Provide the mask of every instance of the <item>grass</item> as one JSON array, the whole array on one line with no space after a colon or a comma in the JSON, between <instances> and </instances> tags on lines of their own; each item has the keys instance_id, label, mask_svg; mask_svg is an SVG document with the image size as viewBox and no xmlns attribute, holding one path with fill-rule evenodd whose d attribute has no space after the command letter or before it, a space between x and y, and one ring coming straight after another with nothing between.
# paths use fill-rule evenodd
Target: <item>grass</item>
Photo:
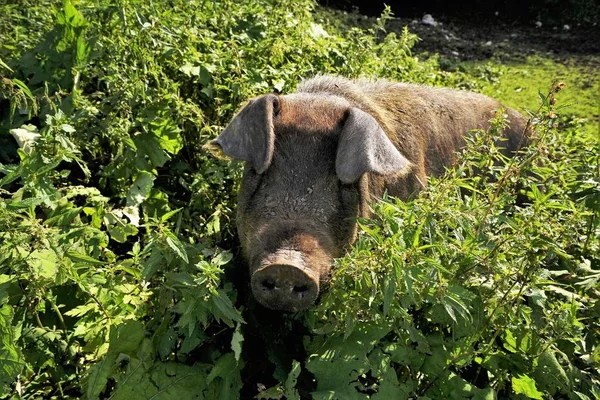
<instances>
[{"instance_id":1,"label":"grass","mask_svg":"<svg viewBox=\"0 0 600 400\"><path fill-rule=\"evenodd\" d=\"M600 62L600 57L575 57L563 62L539 55L525 57L524 61L511 63L466 61L460 63L459 68L481 84L481 92L492 97L496 98L508 106L513 107L522 112L534 110L538 107L539 99L537 92L549 86L552 81L565 82L567 87L557 96L558 104L564 107L561 114L568 119L578 119L583 126L583 131L598 137L600 120L600 74L595 66Z\"/></svg>"}]
</instances>

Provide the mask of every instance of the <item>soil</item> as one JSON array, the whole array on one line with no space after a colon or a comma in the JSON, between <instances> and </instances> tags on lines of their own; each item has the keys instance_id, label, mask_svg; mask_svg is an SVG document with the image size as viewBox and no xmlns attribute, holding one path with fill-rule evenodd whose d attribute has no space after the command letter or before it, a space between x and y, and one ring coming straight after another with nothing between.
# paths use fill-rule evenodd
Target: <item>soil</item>
<instances>
[{"instance_id":1,"label":"soil","mask_svg":"<svg viewBox=\"0 0 600 400\"><path fill-rule=\"evenodd\" d=\"M410 31L422 38L415 48L416 53L436 53L462 61L469 60L483 60L495 57L521 57L535 53L561 57L596 55L600 57L600 5L597 1L595 8L591 4L584 10L581 4L566 3L561 5L560 9L554 7L551 1L541 2L533 0L495 0L484 2L473 0L463 0L456 2L445 2L441 0L422 0L418 2L404 1L356 0L317 0L321 5L331 11L343 13L342 19L354 24L365 26L374 22L382 13L387 3L396 18L385 25L398 32L407 24ZM424 14L431 14L438 26L427 25L422 22Z\"/></svg>"},{"instance_id":2,"label":"soil","mask_svg":"<svg viewBox=\"0 0 600 400\"><path fill-rule=\"evenodd\" d=\"M480 18L472 16L462 18L432 15L437 26L424 24L421 17L414 18L408 17L394 18L385 24L389 31L401 32L404 26L408 26L410 32L416 34L420 39L413 49L415 55L429 55L438 54L442 57L456 61L479 61L490 60L507 62L524 60L527 56L536 54L562 61L575 59L579 63L587 64L592 63L590 66L600 67L600 24L594 25L545 26L537 27L534 23L520 24L508 22L506 19L485 17ZM329 9L349 25L367 27L375 23L376 18L355 13L346 13Z\"/></svg>"},{"instance_id":3,"label":"soil","mask_svg":"<svg viewBox=\"0 0 600 400\"><path fill-rule=\"evenodd\" d=\"M520 60L529 55L540 54L560 60L575 58L585 62L592 56L600 56L600 27L542 27L508 24L504 22L477 24L472 21L453 19L439 21L437 26L425 25L419 20L394 19L389 25L394 29L398 29L405 25L409 25L409 30L419 36L422 40L414 47L415 53L438 53L444 57L454 58L459 61L492 59L506 61Z\"/></svg>"}]
</instances>

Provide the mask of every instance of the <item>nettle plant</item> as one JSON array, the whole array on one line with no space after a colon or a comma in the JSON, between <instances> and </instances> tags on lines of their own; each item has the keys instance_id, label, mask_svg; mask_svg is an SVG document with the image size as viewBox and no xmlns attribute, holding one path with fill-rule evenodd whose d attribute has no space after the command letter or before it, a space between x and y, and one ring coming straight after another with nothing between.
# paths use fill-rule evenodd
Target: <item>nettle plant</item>
<instances>
[{"instance_id":1,"label":"nettle plant","mask_svg":"<svg viewBox=\"0 0 600 400\"><path fill-rule=\"evenodd\" d=\"M417 38L406 30L398 34L385 31L386 13L373 28L342 30L315 16L311 1L201 1L141 2L116 5L108 1L52 2L50 7L26 0L18 5L1 5L0 34L0 288L0 398L238 398L241 390L267 398L349 398L509 396L598 398L598 142L576 134L577 126L558 132L553 96L543 96L543 107L532 117L539 136L514 162L505 160L492 140L502 127L501 114L489 132L478 132L464 154L463 163L414 201L402 203L389 198L373 205L377 218L361 222L364 232L351 254L339 261L328 291L315 310L288 319L285 328L300 323L311 332L296 346L303 351L279 356L271 345L253 359L245 336L253 319L247 320L232 281L234 236L231 219L240 167L213 159L201 147L223 127L243 100L270 90L291 91L300 78L320 73L388 77L396 80L440 84L456 78L438 70L436 60L418 61L410 52ZM273 386L265 388L247 374L255 365L275 369Z\"/></svg>"},{"instance_id":2,"label":"nettle plant","mask_svg":"<svg viewBox=\"0 0 600 400\"><path fill-rule=\"evenodd\" d=\"M439 180L431 180L428 190L414 201L402 202L390 197L372 205L377 218L361 222L362 234L352 253L338 261L329 290L307 320L317 334L308 340L307 349L310 355L304 367L314 374L318 387L312 398L453 398L543 398L600 399L600 289L599 192L600 143L578 135L576 131L559 131L554 96L564 85L553 85L548 95L540 95L543 104L530 118L535 131L528 146L510 160L502 153L500 135L507 120L500 109L487 132L477 131L469 139L459 165Z\"/></svg>"}]
</instances>

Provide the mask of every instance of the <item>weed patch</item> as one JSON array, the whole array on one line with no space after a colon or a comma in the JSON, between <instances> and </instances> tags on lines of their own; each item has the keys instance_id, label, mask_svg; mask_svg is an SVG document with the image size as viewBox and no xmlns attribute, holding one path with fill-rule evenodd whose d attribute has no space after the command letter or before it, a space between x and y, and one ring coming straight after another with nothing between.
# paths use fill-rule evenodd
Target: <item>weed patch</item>
<instances>
[{"instance_id":1,"label":"weed patch","mask_svg":"<svg viewBox=\"0 0 600 400\"><path fill-rule=\"evenodd\" d=\"M466 73L441 71L436 57L421 61L411 53L418 38L407 30L388 31L389 11L372 27L346 29L315 15L312 1L189 1L118 3L107 1L53 1L43 5L27 0L0 6L0 278L0 398L127 398L346 398L600 398L599 296L600 262L600 144L589 132L594 111L582 106L568 122L559 119L570 88L538 95L548 84L543 73L501 85L522 87L523 98L506 102L518 109L529 109L538 135L519 157L507 161L494 143L505 121L500 111L490 131L475 133L457 168L438 180L419 198L405 204L389 197L373 205L374 219L361 221L362 235L350 253L338 261L329 287L317 308L295 315L267 315L248 298L247 280L238 259L233 214L240 166L212 158L204 149L247 98L273 90L290 92L301 78L320 73L374 77L449 86L464 85ZM483 90L504 99L499 87L481 82Z\"/></svg>"}]
</instances>

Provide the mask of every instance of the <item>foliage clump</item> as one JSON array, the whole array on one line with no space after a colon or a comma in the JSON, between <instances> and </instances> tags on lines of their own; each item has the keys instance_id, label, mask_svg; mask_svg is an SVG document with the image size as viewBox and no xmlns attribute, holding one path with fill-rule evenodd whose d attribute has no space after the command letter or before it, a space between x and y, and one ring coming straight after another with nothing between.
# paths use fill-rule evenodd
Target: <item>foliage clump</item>
<instances>
[{"instance_id":1,"label":"foliage clump","mask_svg":"<svg viewBox=\"0 0 600 400\"><path fill-rule=\"evenodd\" d=\"M244 305L232 283L234 274L232 210L240 166L211 158L203 149L246 98L271 90L291 91L300 78L322 73L375 77L434 84L455 83L457 77L439 71L435 59L420 61L410 53L417 38L407 31L386 33L387 12L373 28L343 30L314 17L312 1L187 1L123 3L63 0L42 6L32 0L0 8L0 197L0 398L237 398L243 387L254 388L259 382L243 382L246 360ZM577 135L577 127L558 132L551 97L543 96L544 105L534 120L539 137L516 161L507 161L492 140L503 124L500 114L491 131L476 134L457 170L432 185L423 197L404 204L389 198L373 206L377 219L362 222L364 233L353 252L339 262L328 292L315 310L289 317L311 329L303 344L307 357L285 364L274 359L277 383L258 394L263 398L298 398L312 392L314 398L355 398L423 395L433 398L518 395L598 398L599 165L597 140ZM315 390L303 386L302 374L313 374Z\"/></svg>"},{"instance_id":2,"label":"foliage clump","mask_svg":"<svg viewBox=\"0 0 600 400\"><path fill-rule=\"evenodd\" d=\"M507 122L501 109L487 131L474 132L462 154L460 164L439 180L432 179L425 194L407 203L389 197L373 205L377 219L363 221L361 237L351 254L338 261L329 290L315 311L314 329L333 335L315 340L308 346L314 353L306 365L317 377L319 391L332 389L320 381L321 368L331 359L347 360L344 352L349 343L371 343L359 352L362 359L337 375L336 387L345 382L348 393L367 389L399 399L416 395L431 398L513 398L518 393L530 398L594 399L600 397L599 355L600 288L599 195L599 144L588 137L579 137L576 131L559 132L556 128L555 94L563 88L563 84L553 85L548 96L541 95L542 105L530 122L535 127L528 144L515 158L507 158L502 149L501 133Z\"/></svg>"}]
</instances>

